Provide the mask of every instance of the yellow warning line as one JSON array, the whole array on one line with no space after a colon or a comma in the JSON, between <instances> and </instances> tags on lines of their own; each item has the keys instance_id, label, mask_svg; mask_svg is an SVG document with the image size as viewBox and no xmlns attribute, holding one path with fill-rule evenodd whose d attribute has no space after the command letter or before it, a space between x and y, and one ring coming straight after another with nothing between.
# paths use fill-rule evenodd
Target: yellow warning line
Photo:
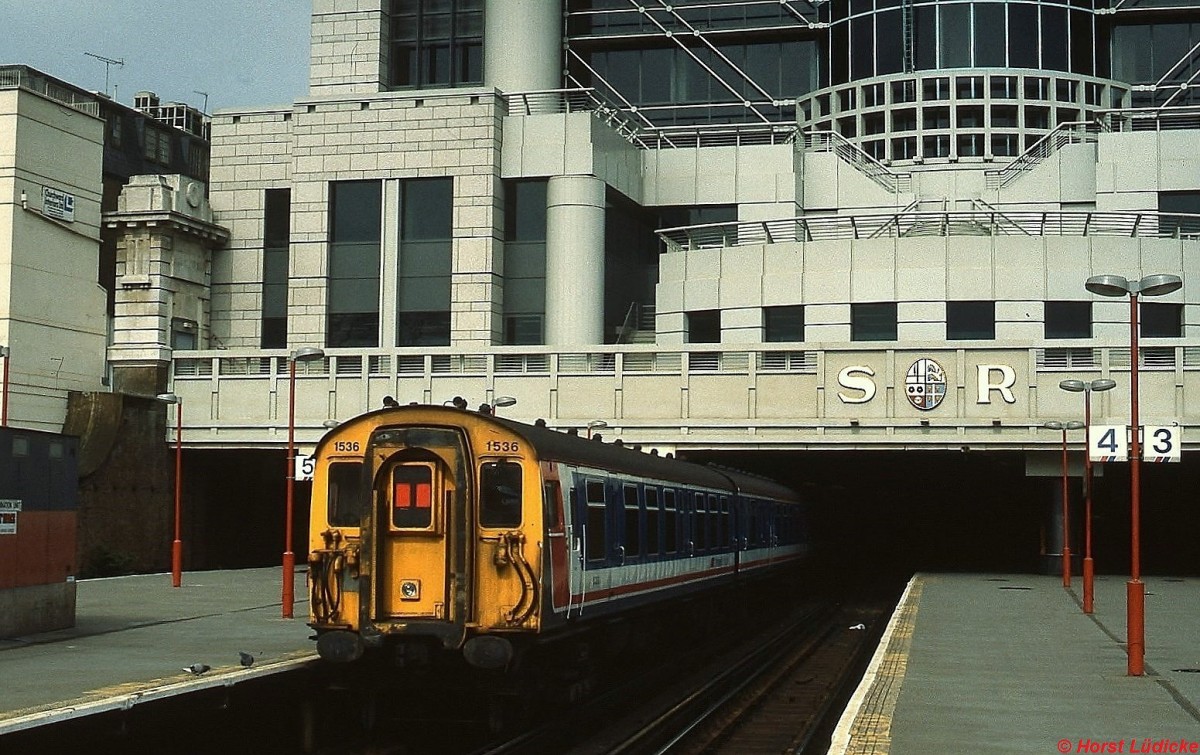
<instances>
[{"instance_id":1,"label":"yellow warning line","mask_svg":"<svg viewBox=\"0 0 1200 755\"><path fill-rule=\"evenodd\" d=\"M833 736L829 753L839 755L885 755L890 752L892 719L906 671L916 617L925 578L917 574L911 579L882 637L879 645Z\"/></svg>"}]
</instances>

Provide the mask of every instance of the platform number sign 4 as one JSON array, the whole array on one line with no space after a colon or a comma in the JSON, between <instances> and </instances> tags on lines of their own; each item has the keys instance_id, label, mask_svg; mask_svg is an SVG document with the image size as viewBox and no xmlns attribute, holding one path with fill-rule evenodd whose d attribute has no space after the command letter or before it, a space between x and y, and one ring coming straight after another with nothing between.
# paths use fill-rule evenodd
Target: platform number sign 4
<instances>
[{"instance_id":1,"label":"platform number sign 4","mask_svg":"<svg viewBox=\"0 0 1200 755\"><path fill-rule=\"evenodd\" d=\"M1155 426L1148 425L1143 426L1142 459L1147 462L1181 462L1182 428L1175 426Z\"/></svg>"},{"instance_id":2,"label":"platform number sign 4","mask_svg":"<svg viewBox=\"0 0 1200 755\"><path fill-rule=\"evenodd\" d=\"M1127 427L1123 425L1093 425L1089 428L1088 437L1089 457L1092 462L1123 462L1128 460L1128 450Z\"/></svg>"}]
</instances>

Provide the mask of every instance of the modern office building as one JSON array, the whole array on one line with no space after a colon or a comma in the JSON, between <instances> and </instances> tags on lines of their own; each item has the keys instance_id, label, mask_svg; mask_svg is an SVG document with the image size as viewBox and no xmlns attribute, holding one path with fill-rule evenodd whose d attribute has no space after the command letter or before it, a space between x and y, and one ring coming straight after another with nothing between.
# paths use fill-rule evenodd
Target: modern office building
<instances>
[{"instance_id":1,"label":"modern office building","mask_svg":"<svg viewBox=\"0 0 1200 755\"><path fill-rule=\"evenodd\" d=\"M1113 378L1118 389L1092 397L1093 421L1116 428L1130 415L1130 300L1085 289L1091 275L1179 275L1183 289L1144 299L1140 311L1141 420L1169 436L1151 455L1164 460L1183 447L1183 463L1157 467L1156 476L1194 477L1200 356L1200 110L1195 110L1200 11L1170 2L924 2L909 0L634 2L611 0L317 0L312 13L310 94L288 106L219 112L212 123L211 203L230 241L212 257L211 305L196 352L173 351L171 388L187 405L184 439L194 465L232 450L261 449L262 489L279 479L289 414L288 353L305 346L323 348L324 359L297 364L295 417L301 447L311 447L327 423L379 406L383 395L436 404L458 394L479 402L512 395L510 415L566 429L605 424L604 436L691 455L720 454L748 466L768 457L792 474L836 470L840 486L867 486L873 464L903 465L910 478L828 500L938 484L939 495L968 496L986 517L1042 521L1043 552L1057 553L1051 512L1059 512L1060 432L1043 424L1084 417L1081 396L1059 389L1063 379ZM1083 434L1072 433L1069 475L1077 498ZM971 470L980 454L1009 470L992 479ZM1125 467L1111 463L1101 471L1119 481ZM1129 492L1111 484L1110 507ZM1111 533L1126 526L1112 508Z\"/></svg>"}]
</instances>

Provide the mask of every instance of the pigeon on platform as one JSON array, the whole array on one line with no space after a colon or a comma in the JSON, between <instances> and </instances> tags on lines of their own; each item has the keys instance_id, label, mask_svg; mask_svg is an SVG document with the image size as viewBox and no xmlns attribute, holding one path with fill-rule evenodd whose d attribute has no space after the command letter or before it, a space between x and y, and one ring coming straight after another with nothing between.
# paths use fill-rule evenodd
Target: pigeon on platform
<instances>
[{"instance_id":1,"label":"pigeon on platform","mask_svg":"<svg viewBox=\"0 0 1200 755\"><path fill-rule=\"evenodd\" d=\"M253 665L255 661L255 657L251 654L243 651L239 651L239 661L241 666L248 668Z\"/></svg>"},{"instance_id":2,"label":"pigeon on platform","mask_svg":"<svg viewBox=\"0 0 1200 755\"><path fill-rule=\"evenodd\" d=\"M211 666L201 663L196 663L181 669L185 672L195 675L200 675L210 670Z\"/></svg>"}]
</instances>

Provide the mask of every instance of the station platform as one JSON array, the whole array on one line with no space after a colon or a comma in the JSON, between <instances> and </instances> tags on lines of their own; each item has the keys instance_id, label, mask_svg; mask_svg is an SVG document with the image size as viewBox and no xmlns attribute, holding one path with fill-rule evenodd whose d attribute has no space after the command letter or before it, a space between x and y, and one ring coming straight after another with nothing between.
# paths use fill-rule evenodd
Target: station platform
<instances>
[{"instance_id":1,"label":"station platform","mask_svg":"<svg viewBox=\"0 0 1200 755\"><path fill-rule=\"evenodd\" d=\"M304 569L296 572L294 619L281 619L281 570L274 568L184 573L181 588L172 588L170 574L142 575L80 581L77 585L76 625L72 628L17 638L0 638L0 735L206 688L233 685L245 680L284 671L316 661L316 650L306 623L308 608ZM205 664L211 669L198 675L182 670L194 664ZM241 651L255 656L250 667L241 665Z\"/></svg>"},{"instance_id":2,"label":"station platform","mask_svg":"<svg viewBox=\"0 0 1200 755\"><path fill-rule=\"evenodd\" d=\"M1145 676L1127 676L1125 584L1129 578L1117 575L1096 577L1094 614L1081 612L1082 577L1074 576L1070 590L1063 587L1061 576L961 574L918 574L911 580L870 665L835 731L830 752L838 755L960 753L1200 753L1200 578L1146 577Z\"/></svg>"}]
</instances>

